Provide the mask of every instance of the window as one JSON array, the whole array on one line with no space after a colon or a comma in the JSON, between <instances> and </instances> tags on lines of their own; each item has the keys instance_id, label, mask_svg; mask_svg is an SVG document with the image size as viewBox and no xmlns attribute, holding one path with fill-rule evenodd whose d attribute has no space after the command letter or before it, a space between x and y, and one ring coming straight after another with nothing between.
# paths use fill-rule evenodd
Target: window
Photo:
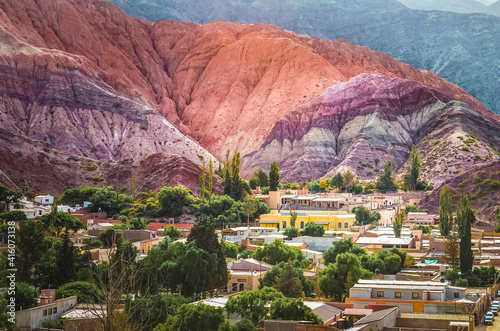
<instances>
[{"instance_id":1,"label":"window","mask_svg":"<svg viewBox=\"0 0 500 331\"><path fill-rule=\"evenodd\" d=\"M57 307L54 307L53 310L53 314L56 314L57 312Z\"/></svg>"},{"instance_id":2,"label":"window","mask_svg":"<svg viewBox=\"0 0 500 331\"><path fill-rule=\"evenodd\" d=\"M305 222L301 221L300 226L301 229L305 228L304 227L304 223Z\"/></svg>"},{"instance_id":3,"label":"window","mask_svg":"<svg viewBox=\"0 0 500 331\"><path fill-rule=\"evenodd\" d=\"M384 297L384 291L377 291L377 297Z\"/></svg>"},{"instance_id":4,"label":"window","mask_svg":"<svg viewBox=\"0 0 500 331\"><path fill-rule=\"evenodd\" d=\"M458 292L454 292L454 298L460 298L460 293Z\"/></svg>"},{"instance_id":5,"label":"window","mask_svg":"<svg viewBox=\"0 0 500 331\"><path fill-rule=\"evenodd\" d=\"M286 227L286 221L284 221L282 222L283 228L284 230Z\"/></svg>"},{"instance_id":6,"label":"window","mask_svg":"<svg viewBox=\"0 0 500 331\"><path fill-rule=\"evenodd\" d=\"M348 224L346 221L344 224L344 228L348 228Z\"/></svg>"},{"instance_id":7,"label":"window","mask_svg":"<svg viewBox=\"0 0 500 331\"><path fill-rule=\"evenodd\" d=\"M419 297L419 293L417 292L413 292L412 295L413 300L414 299L418 299Z\"/></svg>"},{"instance_id":8,"label":"window","mask_svg":"<svg viewBox=\"0 0 500 331\"><path fill-rule=\"evenodd\" d=\"M340 221L338 224L338 228L342 228L342 224Z\"/></svg>"},{"instance_id":9,"label":"window","mask_svg":"<svg viewBox=\"0 0 500 331\"><path fill-rule=\"evenodd\" d=\"M52 308L49 308L48 311L48 315L52 315Z\"/></svg>"},{"instance_id":10,"label":"window","mask_svg":"<svg viewBox=\"0 0 500 331\"><path fill-rule=\"evenodd\" d=\"M45 308L43 311L43 316L47 316L47 311Z\"/></svg>"},{"instance_id":11,"label":"window","mask_svg":"<svg viewBox=\"0 0 500 331\"><path fill-rule=\"evenodd\" d=\"M395 292L395 298L401 298L401 292Z\"/></svg>"}]
</instances>

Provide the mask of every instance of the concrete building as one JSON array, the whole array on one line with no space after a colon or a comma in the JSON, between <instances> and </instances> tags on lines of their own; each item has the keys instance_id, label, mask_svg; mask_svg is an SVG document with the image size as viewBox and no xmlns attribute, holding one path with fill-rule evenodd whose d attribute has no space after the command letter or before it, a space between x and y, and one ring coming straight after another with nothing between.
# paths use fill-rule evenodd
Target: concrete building
<instances>
[{"instance_id":1,"label":"concrete building","mask_svg":"<svg viewBox=\"0 0 500 331\"><path fill-rule=\"evenodd\" d=\"M369 249L389 249L395 247L399 249L412 249L416 248L416 246L414 238L410 237L397 238L388 236L380 236L378 237L361 237L357 239L356 244L364 248L365 247Z\"/></svg>"},{"instance_id":2,"label":"concrete building","mask_svg":"<svg viewBox=\"0 0 500 331\"><path fill-rule=\"evenodd\" d=\"M292 240L286 242L301 243L305 243L308 247L309 250L315 251L323 253L330 247L331 247L333 243L342 240L338 237L326 237L328 236L320 237L316 237L302 236L298 237L292 239Z\"/></svg>"},{"instance_id":3,"label":"concrete building","mask_svg":"<svg viewBox=\"0 0 500 331\"><path fill-rule=\"evenodd\" d=\"M41 205L52 205L54 202L54 197L50 195L40 195L35 197L35 202Z\"/></svg>"},{"instance_id":4,"label":"concrete building","mask_svg":"<svg viewBox=\"0 0 500 331\"><path fill-rule=\"evenodd\" d=\"M456 287L450 286L448 282L416 281L382 280L359 280L358 284L354 285L349 292L349 298L346 299L346 303L352 303L355 308L363 308L366 306L375 304L380 305L387 305L398 306L401 312L430 313L440 313L461 312L461 304L460 300L465 298L465 294L466 288Z\"/></svg>"},{"instance_id":5,"label":"concrete building","mask_svg":"<svg viewBox=\"0 0 500 331\"><path fill-rule=\"evenodd\" d=\"M41 328L43 323L51 320L56 321L60 318L62 314L70 309L77 304L77 297L73 296L57 300L55 298L55 290L41 290L40 305L29 309L25 309L20 311L16 311L16 319L18 325L25 328L36 329Z\"/></svg>"},{"instance_id":6,"label":"concrete building","mask_svg":"<svg viewBox=\"0 0 500 331\"><path fill-rule=\"evenodd\" d=\"M425 212L409 212L405 217L404 223L405 225L409 225L411 227L416 227L420 225L429 226L436 225L438 222L438 215L434 214L429 214Z\"/></svg>"},{"instance_id":7,"label":"concrete building","mask_svg":"<svg viewBox=\"0 0 500 331\"><path fill-rule=\"evenodd\" d=\"M264 262L261 262L251 258L249 259L242 259L228 263L229 278L227 288L229 292L235 292L248 291L258 289L259 285L259 279L263 277L267 271L269 271L273 266Z\"/></svg>"},{"instance_id":8,"label":"concrete building","mask_svg":"<svg viewBox=\"0 0 500 331\"><path fill-rule=\"evenodd\" d=\"M323 226L326 231L351 231L356 221L354 214L348 214L347 212L337 211L323 211L301 210L297 210L297 218L294 226L299 229L303 229L307 223L312 222ZM290 226L290 220L291 216L289 211L281 211L283 212L261 215L259 222L261 227L273 227L278 229L283 229Z\"/></svg>"}]
</instances>

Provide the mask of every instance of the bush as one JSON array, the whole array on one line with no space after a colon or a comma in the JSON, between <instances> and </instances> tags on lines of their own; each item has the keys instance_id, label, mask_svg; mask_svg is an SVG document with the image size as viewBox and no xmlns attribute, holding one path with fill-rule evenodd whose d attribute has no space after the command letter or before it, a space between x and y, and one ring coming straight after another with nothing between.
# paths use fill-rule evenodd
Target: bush
<instances>
[{"instance_id":1,"label":"bush","mask_svg":"<svg viewBox=\"0 0 500 331\"><path fill-rule=\"evenodd\" d=\"M77 282L67 283L63 285L56 290L56 298L59 299L64 297L77 296L78 303L99 303L104 301L104 296L100 290L93 284L88 282L83 282L79 281Z\"/></svg>"},{"instance_id":2,"label":"bush","mask_svg":"<svg viewBox=\"0 0 500 331\"><path fill-rule=\"evenodd\" d=\"M87 171L92 172L90 171L95 171L97 169L96 166L95 166L92 164L88 164L86 167Z\"/></svg>"},{"instance_id":3,"label":"bush","mask_svg":"<svg viewBox=\"0 0 500 331\"><path fill-rule=\"evenodd\" d=\"M495 180L490 183L490 188L493 190L499 190L500 188L500 182L499 180Z\"/></svg>"},{"instance_id":4,"label":"bush","mask_svg":"<svg viewBox=\"0 0 500 331\"><path fill-rule=\"evenodd\" d=\"M464 145L461 149L461 150L466 152L470 152L470 151L469 147L465 146Z\"/></svg>"},{"instance_id":5,"label":"bush","mask_svg":"<svg viewBox=\"0 0 500 331\"><path fill-rule=\"evenodd\" d=\"M460 287L468 287L468 280L463 278L458 278L455 283L455 286Z\"/></svg>"},{"instance_id":6,"label":"bush","mask_svg":"<svg viewBox=\"0 0 500 331\"><path fill-rule=\"evenodd\" d=\"M141 125L140 129L146 131L148 130L147 126L143 124L144 125Z\"/></svg>"}]
</instances>

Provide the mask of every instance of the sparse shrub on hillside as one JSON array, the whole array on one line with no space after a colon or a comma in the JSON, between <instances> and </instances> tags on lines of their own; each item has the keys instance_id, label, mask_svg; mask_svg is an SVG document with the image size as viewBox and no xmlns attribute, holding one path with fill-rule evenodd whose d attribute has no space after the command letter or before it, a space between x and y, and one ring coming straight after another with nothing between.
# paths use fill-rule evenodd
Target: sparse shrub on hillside
<instances>
[{"instance_id":1,"label":"sparse shrub on hillside","mask_svg":"<svg viewBox=\"0 0 500 331\"><path fill-rule=\"evenodd\" d=\"M490 183L490 188L493 190L499 190L500 188L500 182L499 180L495 180Z\"/></svg>"},{"instance_id":2,"label":"sparse shrub on hillside","mask_svg":"<svg viewBox=\"0 0 500 331\"><path fill-rule=\"evenodd\" d=\"M461 149L461 150L466 152L470 152L470 151L469 147L465 146L464 145Z\"/></svg>"},{"instance_id":3,"label":"sparse shrub on hillside","mask_svg":"<svg viewBox=\"0 0 500 331\"><path fill-rule=\"evenodd\" d=\"M476 176L473 180L474 184L477 185L481 183L482 182L481 178L477 177Z\"/></svg>"},{"instance_id":4,"label":"sparse shrub on hillside","mask_svg":"<svg viewBox=\"0 0 500 331\"><path fill-rule=\"evenodd\" d=\"M457 185L460 187L464 186L469 180L466 178L467 179L463 179L463 181Z\"/></svg>"},{"instance_id":5,"label":"sparse shrub on hillside","mask_svg":"<svg viewBox=\"0 0 500 331\"><path fill-rule=\"evenodd\" d=\"M48 153L50 150L48 147L44 147L43 150Z\"/></svg>"},{"instance_id":6,"label":"sparse shrub on hillside","mask_svg":"<svg viewBox=\"0 0 500 331\"><path fill-rule=\"evenodd\" d=\"M423 142L422 140L422 145L428 144L429 142L429 140L424 140Z\"/></svg>"},{"instance_id":7,"label":"sparse shrub on hillside","mask_svg":"<svg viewBox=\"0 0 500 331\"><path fill-rule=\"evenodd\" d=\"M475 158L479 160L480 158L481 160L481 156L479 155L475 155Z\"/></svg>"},{"instance_id":8,"label":"sparse shrub on hillside","mask_svg":"<svg viewBox=\"0 0 500 331\"><path fill-rule=\"evenodd\" d=\"M91 164L88 164L86 167L87 171L92 172L90 171L95 171L97 169L95 165Z\"/></svg>"},{"instance_id":9,"label":"sparse shrub on hillside","mask_svg":"<svg viewBox=\"0 0 500 331\"><path fill-rule=\"evenodd\" d=\"M435 140L433 144L435 145L439 145L441 141L440 140L436 140L436 142Z\"/></svg>"},{"instance_id":10,"label":"sparse shrub on hillside","mask_svg":"<svg viewBox=\"0 0 500 331\"><path fill-rule=\"evenodd\" d=\"M140 129L146 131L148 130L148 127L147 126L143 124L144 125L141 125Z\"/></svg>"},{"instance_id":11,"label":"sparse shrub on hillside","mask_svg":"<svg viewBox=\"0 0 500 331\"><path fill-rule=\"evenodd\" d=\"M464 139L463 136L457 136L458 139L463 140Z\"/></svg>"},{"instance_id":12,"label":"sparse shrub on hillside","mask_svg":"<svg viewBox=\"0 0 500 331\"><path fill-rule=\"evenodd\" d=\"M462 173L463 171L463 169L460 169L458 172L458 174Z\"/></svg>"}]
</instances>

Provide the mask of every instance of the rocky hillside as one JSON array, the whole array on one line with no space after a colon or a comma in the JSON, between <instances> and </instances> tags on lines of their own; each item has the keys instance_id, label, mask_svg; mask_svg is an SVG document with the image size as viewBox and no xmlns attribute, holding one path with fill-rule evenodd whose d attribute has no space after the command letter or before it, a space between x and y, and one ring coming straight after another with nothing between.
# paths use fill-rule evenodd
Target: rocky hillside
<instances>
[{"instance_id":1,"label":"rocky hillside","mask_svg":"<svg viewBox=\"0 0 500 331\"><path fill-rule=\"evenodd\" d=\"M419 70L365 47L355 46L344 40L330 41L297 34L269 25L244 25L216 22L201 26L175 21L149 22L131 18L104 0L70 0L53 2L0 0L0 142L3 151L0 166L6 177L20 186L55 191L68 187L96 183L129 186L132 174L141 179L145 189L178 183L196 189L199 170L196 164L213 156L223 160L227 150L239 150L243 156L242 175L248 177L258 166L267 170L271 161L279 160L283 178L297 181L321 177L348 168L363 178L373 178L389 154L398 168L403 165L413 144L424 146L426 140L442 140L445 147L452 133L471 134L481 140L473 153L484 159L500 146L497 122L483 104L461 89L430 72ZM436 147L424 174L427 180L445 180L432 164L446 159L453 160L463 169L468 169L469 161L451 149L438 152ZM362 2L336 1L340 7L368 11L388 5L386 0ZM405 8L395 1L389 1L396 8ZM47 176L39 176L36 169L42 169Z\"/></svg>"},{"instance_id":2,"label":"rocky hillside","mask_svg":"<svg viewBox=\"0 0 500 331\"><path fill-rule=\"evenodd\" d=\"M487 6L479 1L469 0L397 0L409 8L413 9L424 10L434 10L447 11L461 13L483 13Z\"/></svg>"},{"instance_id":3,"label":"rocky hillside","mask_svg":"<svg viewBox=\"0 0 500 331\"><path fill-rule=\"evenodd\" d=\"M288 114L274 126L261 148L244 159L244 164L251 170L263 167L277 158L287 180L309 180L326 176L333 176L336 172L349 170L365 180L378 176L384 162L390 157L393 161L395 168L402 168L407 159L413 144L420 148L423 159L422 178L438 185L444 181L453 177L462 169L477 163L483 163L496 158L495 148L500 147L500 124L491 116L482 115L463 103L454 101L449 97L416 82L368 74L362 74L345 83L336 84L311 101ZM461 147L467 147L470 151L463 151Z\"/></svg>"},{"instance_id":4,"label":"rocky hillside","mask_svg":"<svg viewBox=\"0 0 500 331\"><path fill-rule=\"evenodd\" d=\"M484 224L494 225L499 222L495 217L500 206L500 190L495 181L500 181L500 161L496 160L491 162L476 165L467 170L462 172L444 183L440 186L434 189L434 191L422 201L423 206L433 212L439 212L439 193L442 187L446 184L451 188L454 194L454 201L455 207L459 202L459 196L463 193L470 194L470 199L471 207L476 210L476 218Z\"/></svg>"},{"instance_id":5,"label":"rocky hillside","mask_svg":"<svg viewBox=\"0 0 500 331\"><path fill-rule=\"evenodd\" d=\"M500 51L500 18L482 14L463 14L448 12L411 10L395 0L360 0L356 1L338 0L307 1L291 0L237 0L228 2L223 0L200 0L187 7L184 1L176 0L171 1L151 0L136 1L128 0L110 0L131 15L149 20L172 19L204 24L217 20L245 23L270 23L298 33L334 40L343 38L354 44L366 46L388 54L398 60L409 64L417 68L431 70L447 80L458 85L485 104L487 108L500 114L500 99L497 92L500 88Z\"/></svg>"}]
</instances>

